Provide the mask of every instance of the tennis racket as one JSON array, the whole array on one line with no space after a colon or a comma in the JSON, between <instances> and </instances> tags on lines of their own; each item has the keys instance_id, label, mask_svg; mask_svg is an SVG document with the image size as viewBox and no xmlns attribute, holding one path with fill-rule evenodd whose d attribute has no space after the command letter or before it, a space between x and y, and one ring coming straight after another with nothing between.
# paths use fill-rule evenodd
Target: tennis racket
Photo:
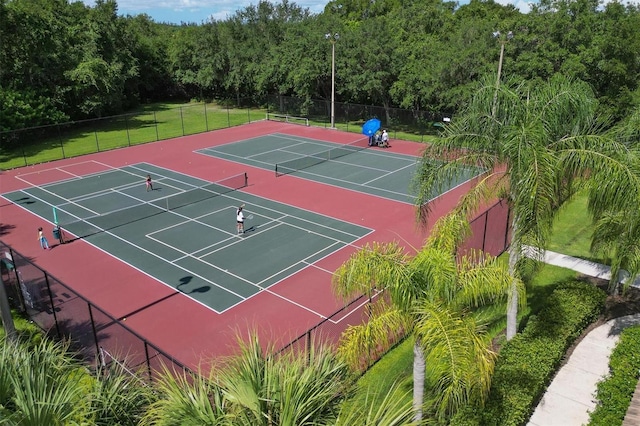
<instances>
[{"instance_id":1,"label":"tennis racket","mask_svg":"<svg viewBox=\"0 0 640 426\"><path fill-rule=\"evenodd\" d=\"M247 217L248 220L250 220L254 218L253 214L249 214Z\"/></svg>"}]
</instances>

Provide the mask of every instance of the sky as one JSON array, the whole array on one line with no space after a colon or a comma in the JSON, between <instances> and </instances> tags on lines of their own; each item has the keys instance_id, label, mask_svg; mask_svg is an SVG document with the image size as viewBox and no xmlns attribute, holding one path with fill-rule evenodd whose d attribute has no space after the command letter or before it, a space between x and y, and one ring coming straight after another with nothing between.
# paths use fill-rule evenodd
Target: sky
<instances>
[{"instance_id":1,"label":"sky","mask_svg":"<svg viewBox=\"0 0 640 426\"><path fill-rule=\"evenodd\" d=\"M178 24L185 23L193 23L200 24L211 19L218 20L223 20L235 14L236 11L241 10L252 4L257 4L259 0L117 0L120 15L130 15L147 14L156 22L162 22ZM307 8L313 13L321 13L329 0L289 0L302 8ZM527 14L530 10L532 3L538 0L495 0L501 4L512 4L522 12ZM93 6L95 0L83 0L86 4ZM469 0L459 0L460 5L466 4ZM638 3L640 0L629 0L633 3ZM278 3L279 0L269 0L273 3ZM604 0L605 3L614 0Z\"/></svg>"},{"instance_id":2,"label":"sky","mask_svg":"<svg viewBox=\"0 0 640 426\"><path fill-rule=\"evenodd\" d=\"M117 0L119 15L130 15L147 14L156 22L162 22L178 24L185 23L193 23L200 24L211 19L222 20L234 15L236 11L241 10L252 4L257 4L259 0ZM303 8L307 8L313 13L321 13L329 0L291 0L291 2ZM508 3L516 5L522 12L528 12L530 8L528 0L497 0L498 3L506 4ZM95 4L93 0L84 0L85 3L91 6ZM468 0L461 0L460 5L468 3ZM279 0L271 0L273 4Z\"/></svg>"},{"instance_id":3,"label":"sky","mask_svg":"<svg viewBox=\"0 0 640 426\"><path fill-rule=\"evenodd\" d=\"M236 11L241 10L252 4L256 5L259 0L117 0L119 15L136 15L144 13L148 15L156 22L164 22L177 24L186 23L194 23L199 24L208 21L212 18L216 20L223 20L235 14ZM307 8L313 13L321 13L329 0L292 0L291 2L303 8ZM85 3L91 6L95 4L92 0L84 0ZM273 3L278 3L278 0L269 0Z\"/></svg>"}]
</instances>

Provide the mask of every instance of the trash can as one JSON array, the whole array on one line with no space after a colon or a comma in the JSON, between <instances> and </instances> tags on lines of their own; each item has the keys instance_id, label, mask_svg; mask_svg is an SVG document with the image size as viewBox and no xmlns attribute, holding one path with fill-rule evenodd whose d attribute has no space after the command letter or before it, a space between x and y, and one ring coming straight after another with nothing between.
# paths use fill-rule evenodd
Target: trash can
<instances>
[{"instance_id":1,"label":"trash can","mask_svg":"<svg viewBox=\"0 0 640 426\"><path fill-rule=\"evenodd\" d=\"M54 239L59 240L60 240L61 234L60 236L60 231L59 227L55 227L54 229L53 227L53 235Z\"/></svg>"}]
</instances>

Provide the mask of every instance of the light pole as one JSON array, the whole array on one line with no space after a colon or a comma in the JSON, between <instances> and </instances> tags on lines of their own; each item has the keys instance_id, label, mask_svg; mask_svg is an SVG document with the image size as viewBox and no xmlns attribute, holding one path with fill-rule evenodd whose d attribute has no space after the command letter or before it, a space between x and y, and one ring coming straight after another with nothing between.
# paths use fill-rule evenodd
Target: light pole
<instances>
[{"instance_id":1,"label":"light pole","mask_svg":"<svg viewBox=\"0 0 640 426\"><path fill-rule=\"evenodd\" d=\"M332 46L331 76L331 129L335 128L335 44L339 37L339 33L325 33L325 38L331 42Z\"/></svg>"},{"instance_id":2,"label":"light pole","mask_svg":"<svg viewBox=\"0 0 640 426\"><path fill-rule=\"evenodd\" d=\"M505 43L514 37L513 31L509 31L504 37L501 37L501 33L499 31L495 31L493 34L493 38L498 38L501 46L499 59L497 76L496 85L493 104L492 115L495 116L495 112L497 105L497 97L499 88L503 62L504 54Z\"/></svg>"}]
</instances>

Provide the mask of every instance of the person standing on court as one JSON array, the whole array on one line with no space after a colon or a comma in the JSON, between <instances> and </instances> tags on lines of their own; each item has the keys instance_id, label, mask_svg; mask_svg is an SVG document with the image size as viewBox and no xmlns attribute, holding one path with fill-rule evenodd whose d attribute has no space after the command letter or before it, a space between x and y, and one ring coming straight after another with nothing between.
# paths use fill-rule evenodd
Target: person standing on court
<instances>
[{"instance_id":1,"label":"person standing on court","mask_svg":"<svg viewBox=\"0 0 640 426\"><path fill-rule=\"evenodd\" d=\"M147 192L151 190L153 190L152 180L150 175L147 175L146 180L146 188Z\"/></svg>"},{"instance_id":2,"label":"person standing on court","mask_svg":"<svg viewBox=\"0 0 640 426\"><path fill-rule=\"evenodd\" d=\"M244 215L243 210L244 204L240 206L239 206L237 210L236 217L237 215L237 228L238 234L243 234L244 232Z\"/></svg>"},{"instance_id":3,"label":"person standing on court","mask_svg":"<svg viewBox=\"0 0 640 426\"><path fill-rule=\"evenodd\" d=\"M49 250L50 248L46 237L44 236L43 229L44 228L40 227L38 229L38 240L40 243L42 249L44 249Z\"/></svg>"}]
</instances>

